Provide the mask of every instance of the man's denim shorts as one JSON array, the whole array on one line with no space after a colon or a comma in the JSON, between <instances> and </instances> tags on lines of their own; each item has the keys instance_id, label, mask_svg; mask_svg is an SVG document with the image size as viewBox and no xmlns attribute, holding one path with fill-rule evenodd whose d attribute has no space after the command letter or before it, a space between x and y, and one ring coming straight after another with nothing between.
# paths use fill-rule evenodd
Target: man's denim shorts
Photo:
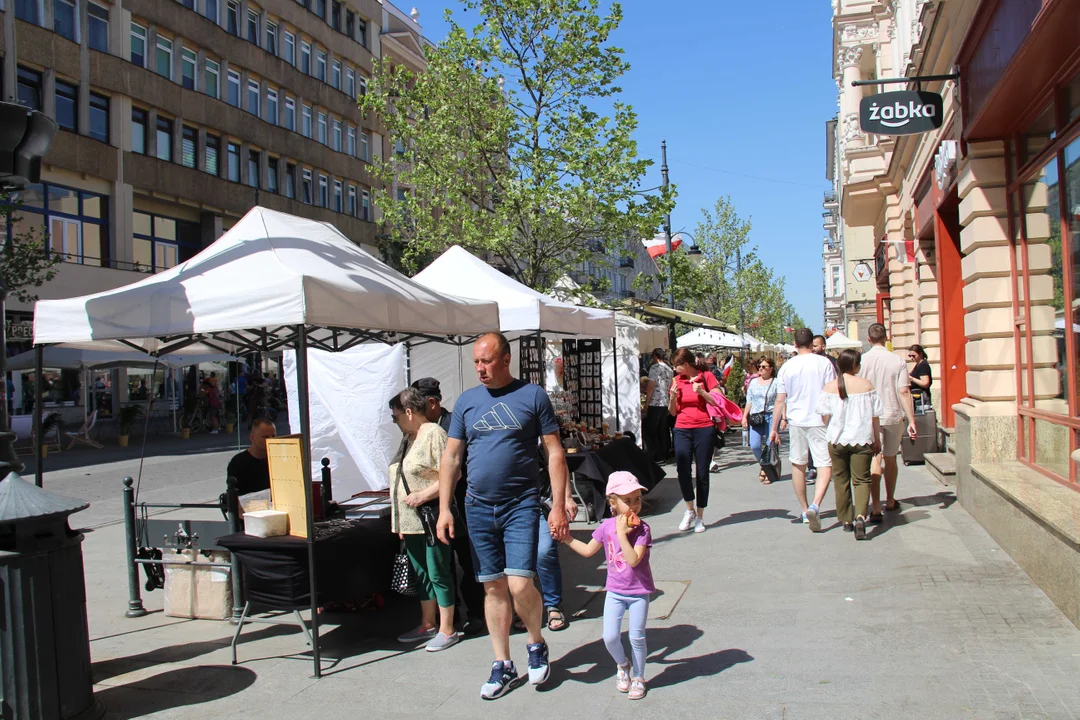
<instances>
[{"instance_id":1,"label":"man's denim shorts","mask_svg":"<svg viewBox=\"0 0 1080 720\"><path fill-rule=\"evenodd\" d=\"M541 505L538 492L532 491L503 503L490 504L467 493L465 501L465 513L477 582L491 582L507 575L531 578L536 574L538 543L537 528L541 511Z\"/></svg>"}]
</instances>

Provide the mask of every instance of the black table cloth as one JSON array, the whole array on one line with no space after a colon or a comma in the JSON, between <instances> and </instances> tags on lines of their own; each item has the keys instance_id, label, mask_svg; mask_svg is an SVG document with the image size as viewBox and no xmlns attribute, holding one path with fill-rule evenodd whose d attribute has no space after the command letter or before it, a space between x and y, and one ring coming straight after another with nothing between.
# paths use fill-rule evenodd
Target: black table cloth
<instances>
[{"instance_id":1,"label":"black table cloth","mask_svg":"<svg viewBox=\"0 0 1080 720\"><path fill-rule=\"evenodd\" d=\"M578 486L587 503L592 504L595 511L593 519L600 520L606 514L606 505L603 501L608 477L614 471L627 471L632 473L647 490L654 488L665 476L663 469L649 459L648 455L631 440L625 437L613 441L595 450L586 450L566 454L567 465L570 472L591 479L591 487Z\"/></svg>"},{"instance_id":2,"label":"black table cloth","mask_svg":"<svg viewBox=\"0 0 1080 720\"><path fill-rule=\"evenodd\" d=\"M354 520L326 532L324 523L316 523L315 557L317 572L318 605L359 599L372 592L388 591L393 557L399 549L399 538L390 532L389 518ZM278 610L290 610L311 607L306 539L290 536L262 538L236 533L216 539L217 544L233 553L241 564L245 586L246 599L259 608Z\"/></svg>"}]
</instances>

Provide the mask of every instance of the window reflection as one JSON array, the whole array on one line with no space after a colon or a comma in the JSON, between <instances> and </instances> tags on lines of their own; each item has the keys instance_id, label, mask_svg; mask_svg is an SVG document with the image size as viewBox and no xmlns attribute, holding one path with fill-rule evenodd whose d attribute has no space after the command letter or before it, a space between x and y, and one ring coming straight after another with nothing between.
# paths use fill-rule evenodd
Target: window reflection
<instances>
[{"instance_id":1,"label":"window reflection","mask_svg":"<svg viewBox=\"0 0 1080 720\"><path fill-rule=\"evenodd\" d=\"M1036 306L1048 302L1052 305L1057 321L1064 306L1062 236L1060 218L1060 188L1056 156L1044 166L1036 182L1028 186L1025 194L1027 235L1032 313L1032 353L1036 368L1034 394L1037 408L1064 415L1068 414L1068 378L1066 345L1062 328L1055 326L1047 339L1048 328L1035 322Z\"/></svg>"},{"instance_id":2,"label":"window reflection","mask_svg":"<svg viewBox=\"0 0 1080 720\"><path fill-rule=\"evenodd\" d=\"M1080 298L1077 286L1080 281L1080 138L1065 148L1064 152L1065 168L1064 199L1070 244L1068 256L1071 267L1071 280L1072 296L1063 301L1059 314L1056 313L1055 335L1070 332L1074 335L1074 345L1078 356L1074 362L1080 362ZM1073 393L1080 408L1080 388L1074 387ZM1074 381L1080 374L1080 368L1074 366L1072 374Z\"/></svg>"}]
</instances>

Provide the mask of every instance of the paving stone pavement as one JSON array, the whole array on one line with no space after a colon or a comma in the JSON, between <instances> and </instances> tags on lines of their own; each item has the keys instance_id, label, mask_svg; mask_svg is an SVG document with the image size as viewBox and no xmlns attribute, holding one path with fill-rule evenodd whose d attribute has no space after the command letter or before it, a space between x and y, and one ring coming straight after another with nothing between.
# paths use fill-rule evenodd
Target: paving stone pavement
<instances>
[{"instance_id":1,"label":"paving stone pavement","mask_svg":"<svg viewBox=\"0 0 1080 720\"><path fill-rule=\"evenodd\" d=\"M324 618L326 676L314 681L310 657L296 628L257 625L245 628L238 666L230 666L230 624L164 618L160 591L144 597L151 614L138 620L123 619L126 597L121 526L105 526L87 535L85 546L89 617L97 695L111 718L407 718L548 717L873 718L1080 718L1080 634L942 486L920 467L900 468L902 510L858 544L834 522L832 490L826 499L822 534L815 535L797 521L790 481L763 487L744 448L725 449L724 471L713 475L708 531L700 536L676 531L682 508L675 479L665 480L650 497L646 512L655 538L651 565L666 594L658 598L648 626L650 695L633 703L614 689L612 663L600 641L603 573L599 558L586 560L564 551L565 609L576 616L567 631L548 634L554 671L549 686L539 691L526 685L495 702L480 701L477 689L486 678L492 653L487 637L470 639L443 653L431 654L398 646L393 637L416 621L416 606L392 597L387 610ZM515 635L511 644L519 667L525 667L524 636ZM163 461L159 469L167 478L183 472ZM577 522L574 533L586 538L591 527ZM191 458L173 458L180 468Z\"/></svg>"}]
</instances>

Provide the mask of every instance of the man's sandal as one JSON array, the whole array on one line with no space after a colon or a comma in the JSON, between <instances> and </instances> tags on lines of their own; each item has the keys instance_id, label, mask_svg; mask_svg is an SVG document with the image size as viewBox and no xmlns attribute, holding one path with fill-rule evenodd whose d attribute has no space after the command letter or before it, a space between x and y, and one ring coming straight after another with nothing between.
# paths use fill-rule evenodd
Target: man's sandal
<instances>
[{"instance_id":1,"label":"man's sandal","mask_svg":"<svg viewBox=\"0 0 1080 720\"><path fill-rule=\"evenodd\" d=\"M564 614L558 607L552 607L547 609L548 616L547 623L547 627L551 632L556 632L564 630L568 627L568 623Z\"/></svg>"}]
</instances>

